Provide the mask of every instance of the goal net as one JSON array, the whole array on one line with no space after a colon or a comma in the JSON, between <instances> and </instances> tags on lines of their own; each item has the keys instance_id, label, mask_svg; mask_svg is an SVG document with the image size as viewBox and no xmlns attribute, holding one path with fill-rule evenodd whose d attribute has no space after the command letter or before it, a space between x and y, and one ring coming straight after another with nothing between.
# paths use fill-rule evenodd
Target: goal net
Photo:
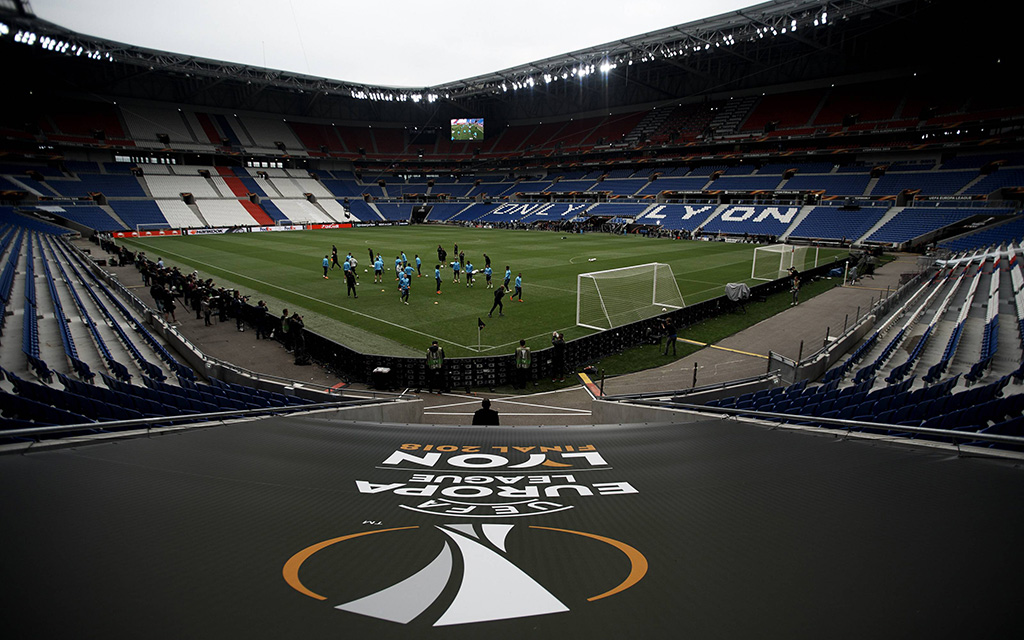
<instances>
[{"instance_id":1,"label":"goal net","mask_svg":"<svg viewBox=\"0 0 1024 640\"><path fill-rule=\"evenodd\" d=\"M757 280L775 280L786 276L789 268L794 267L800 272L818 265L818 247L813 247L777 244L763 247L756 247L754 251L751 278Z\"/></svg>"},{"instance_id":2,"label":"goal net","mask_svg":"<svg viewBox=\"0 0 1024 640\"><path fill-rule=\"evenodd\" d=\"M661 263L650 263L616 269L579 274L577 278L577 298L576 321L578 326L600 330L605 330L653 317L664 312L684 307L684 302L673 273L669 265Z\"/></svg>"}]
</instances>

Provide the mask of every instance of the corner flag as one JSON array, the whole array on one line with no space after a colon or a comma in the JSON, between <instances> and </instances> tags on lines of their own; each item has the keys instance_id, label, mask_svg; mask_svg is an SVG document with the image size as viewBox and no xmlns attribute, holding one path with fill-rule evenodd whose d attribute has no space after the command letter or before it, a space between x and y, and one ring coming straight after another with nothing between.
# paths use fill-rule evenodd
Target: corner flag
<instances>
[{"instance_id":1,"label":"corner flag","mask_svg":"<svg viewBox=\"0 0 1024 640\"><path fill-rule=\"evenodd\" d=\"M485 327L486 326L482 319L478 317L478 329L481 329Z\"/></svg>"}]
</instances>

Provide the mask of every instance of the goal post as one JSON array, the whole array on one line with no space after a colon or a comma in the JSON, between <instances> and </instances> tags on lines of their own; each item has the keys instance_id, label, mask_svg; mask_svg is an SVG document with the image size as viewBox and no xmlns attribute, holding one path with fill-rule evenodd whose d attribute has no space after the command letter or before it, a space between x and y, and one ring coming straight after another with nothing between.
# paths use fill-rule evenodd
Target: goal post
<instances>
[{"instance_id":1,"label":"goal post","mask_svg":"<svg viewBox=\"0 0 1024 640\"><path fill-rule=\"evenodd\" d=\"M786 277L789 268L794 267L799 271L801 271L818 266L818 247L777 244L760 247L756 247L753 255L751 279L770 281Z\"/></svg>"},{"instance_id":2,"label":"goal post","mask_svg":"<svg viewBox=\"0 0 1024 640\"><path fill-rule=\"evenodd\" d=\"M686 306L670 266L663 263L649 263L615 269L579 274L577 278L577 292L576 325L597 330L605 330L653 317L665 312Z\"/></svg>"}]
</instances>

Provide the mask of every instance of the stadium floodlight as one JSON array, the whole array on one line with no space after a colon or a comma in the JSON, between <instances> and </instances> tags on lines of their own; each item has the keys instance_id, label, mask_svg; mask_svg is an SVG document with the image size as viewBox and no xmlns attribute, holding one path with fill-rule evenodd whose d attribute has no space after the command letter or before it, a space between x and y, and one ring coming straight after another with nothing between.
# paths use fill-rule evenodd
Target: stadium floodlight
<instances>
[{"instance_id":1,"label":"stadium floodlight","mask_svg":"<svg viewBox=\"0 0 1024 640\"><path fill-rule=\"evenodd\" d=\"M657 316L670 310L683 308L684 302L674 275L669 265L661 263L650 263L615 269L581 274L577 275L577 296L576 325L591 329L605 330Z\"/></svg>"}]
</instances>

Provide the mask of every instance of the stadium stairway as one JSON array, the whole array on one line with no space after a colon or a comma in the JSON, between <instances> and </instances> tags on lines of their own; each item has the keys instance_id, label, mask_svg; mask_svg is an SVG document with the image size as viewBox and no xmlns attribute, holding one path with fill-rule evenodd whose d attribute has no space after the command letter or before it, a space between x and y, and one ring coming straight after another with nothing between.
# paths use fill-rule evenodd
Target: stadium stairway
<instances>
[{"instance_id":1,"label":"stadium stairway","mask_svg":"<svg viewBox=\"0 0 1024 640\"><path fill-rule=\"evenodd\" d=\"M906 207L901 207L897 206L890 209L869 229L860 237L852 241L856 244L863 242L884 225L899 214Z\"/></svg>"},{"instance_id":2,"label":"stadium stairway","mask_svg":"<svg viewBox=\"0 0 1024 640\"><path fill-rule=\"evenodd\" d=\"M275 224L275 222L259 204L252 202L249 199L239 200L246 210L258 224L266 226L271 226Z\"/></svg>"},{"instance_id":3,"label":"stadium stairway","mask_svg":"<svg viewBox=\"0 0 1024 640\"><path fill-rule=\"evenodd\" d=\"M955 195L962 195L968 192L971 187L985 179L988 176L984 174L980 174L971 180L962 188L955 193Z\"/></svg>"},{"instance_id":4,"label":"stadium stairway","mask_svg":"<svg viewBox=\"0 0 1024 640\"><path fill-rule=\"evenodd\" d=\"M111 206L107 205L101 205L100 208L105 212L113 219L120 224L123 228L128 229L133 229L133 225L128 225L115 211Z\"/></svg>"},{"instance_id":5,"label":"stadium stairway","mask_svg":"<svg viewBox=\"0 0 1024 640\"><path fill-rule=\"evenodd\" d=\"M197 205L193 203L194 204L188 204L186 205L195 217L201 222L203 227L208 227L212 226L206 219Z\"/></svg>"},{"instance_id":6,"label":"stadium stairway","mask_svg":"<svg viewBox=\"0 0 1024 640\"><path fill-rule=\"evenodd\" d=\"M147 199L151 200L155 199L145 179L141 176L137 176L136 179L140 187L145 194Z\"/></svg>"},{"instance_id":7,"label":"stadium stairway","mask_svg":"<svg viewBox=\"0 0 1024 640\"><path fill-rule=\"evenodd\" d=\"M786 242L790 235L811 213L817 207L813 206L806 206L802 207L784 233L779 236L779 240L782 242Z\"/></svg>"}]
</instances>

